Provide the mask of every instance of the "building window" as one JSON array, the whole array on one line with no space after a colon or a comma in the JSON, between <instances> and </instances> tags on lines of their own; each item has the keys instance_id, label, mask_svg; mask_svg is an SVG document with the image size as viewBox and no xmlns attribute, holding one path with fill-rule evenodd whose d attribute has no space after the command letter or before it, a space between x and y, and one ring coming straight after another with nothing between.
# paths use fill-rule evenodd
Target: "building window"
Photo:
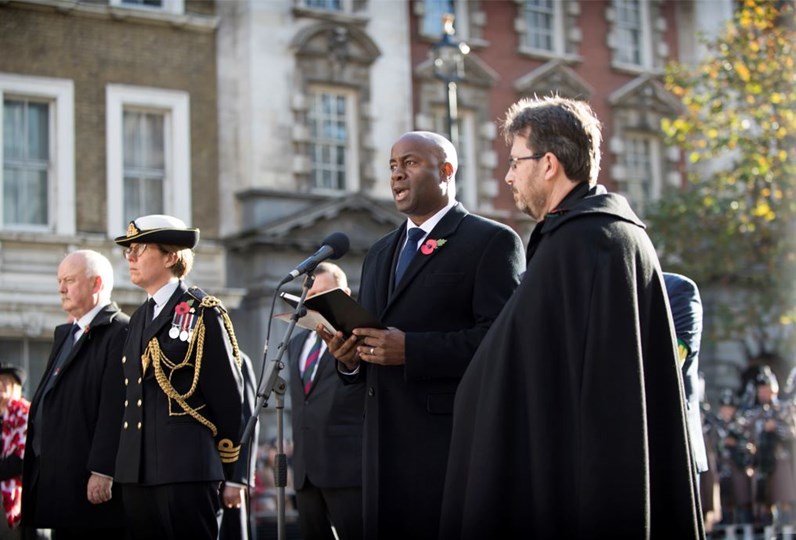
<instances>
[{"instance_id":1,"label":"building window","mask_svg":"<svg viewBox=\"0 0 796 540\"><path fill-rule=\"evenodd\" d=\"M125 110L123 114L123 173L124 179L123 216L137 216L151 214L160 214L164 212L164 186L166 182L165 155L165 114L131 110Z\"/></svg>"},{"instance_id":2,"label":"building window","mask_svg":"<svg viewBox=\"0 0 796 540\"><path fill-rule=\"evenodd\" d=\"M50 149L50 104L23 99L13 99L5 98L3 104L3 168L3 226L32 226L47 227L49 221Z\"/></svg>"},{"instance_id":3,"label":"building window","mask_svg":"<svg viewBox=\"0 0 796 540\"><path fill-rule=\"evenodd\" d=\"M456 175L456 192L457 200L471 209L478 209L477 170L477 144L474 113L469 110L459 110L458 125L459 140L456 146L458 161L458 169ZM436 109L434 113L434 126L433 131L444 135L448 139L447 113L445 109Z\"/></svg>"},{"instance_id":4,"label":"building window","mask_svg":"<svg viewBox=\"0 0 796 540\"><path fill-rule=\"evenodd\" d=\"M636 66L645 66L649 64L646 44L649 40L649 31L647 23L649 19L648 8L648 2L641 0L614 0L615 12L615 58L618 63Z\"/></svg>"},{"instance_id":5,"label":"building window","mask_svg":"<svg viewBox=\"0 0 796 540\"><path fill-rule=\"evenodd\" d=\"M358 140L356 126L356 105L354 92L340 91L332 89L315 89L310 92L311 102L309 112L310 136L311 186L316 189L335 190L355 190L358 185L358 160L355 155Z\"/></svg>"},{"instance_id":6,"label":"building window","mask_svg":"<svg viewBox=\"0 0 796 540\"><path fill-rule=\"evenodd\" d=\"M455 14L455 6L453 0L425 0L424 5L424 12L422 22L422 34L429 36L438 36L442 34L443 30L443 17L448 14Z\"/></svg>"},{"instance_id":7,"label":"building window","mask_svg":"<svg viewBox=\"0 0 796 540\"><path fill-rule=\"evenodd\" d=\"M657 137L644 134L635 134L631 133L626 135L624 153L625 177L625 190L637 213L644 215L646 207L652 202L658 199L661 194L661 185L660 146Z\"/></svg>"},{"instance_id":8,"label":"building window","mask_svg":"<svg viewBox=\"0 0 796 540\"><path fill-rule=\"evenodd\" d=\"M304 0L305 7L309 8L316 9L331 11L343 11L343 2L340 0Z\"/></svg>"},{"instance_id":9,"label":"building window","mask_svg":"<svg viewBox=\"0 0 796 540\"><path fill-rule=\"evenodd\" d=\"M184 10L184 0L110 0L110 5L135 9L143 9L157 11L162 11L175 14L182 14Z\"/></svg>"},{"instance_id":10,"label":"building window","mask_svg":"<svg viewBox=\"0 0 796 540\"><path fill-rule=\"evenodd\" d=\"M560 2L553 2L553 0L525 0L523 7L523 14L525 25L525 44L528 48L553 52L556 48L555 40L556 28L556 18L557 6L560 6Z\"/></svg>"},{"instance_id":11,"label":"building window","mask_svg":"<svg viewBox=\"0 0 796 540\"><path fill-rule=\"evenodd\" d=\"M436 40L440 38L443 32L443 20L445 15L454 15L454 25L456 33L456 37L463 40L468 39L471 35L469 27L469 20L470 20L467 2L453 0L416 0L421 3L415 7L417 13L422 13L420 20L420 33L427 38Z\"/></svg>"},{"instance_id":12,"label":"building window","mask_svg":"<svg viewBox=\"0 0 796 540\"><path fill-rule=\"evenodd\" d=\"M116 236L124 231L129 222L139 216L156 213L168 213L190 223L191 216L189 96L186 92L115 85L109 85L106 90L107 108L107 147L108 207L107 229L108 236Z\"/></svg>"},{"instance_id":13,"label":"building window","mask_svg":"<svg viewBox=\"0 0 796 540\"><path fill-rule=\"evenodd\" d=\"M2 174L0 178L0 229L12 230L49 231L66 235L75 234L74 183L74 122L73 83L67 80L0 74L0 95L3 104L0 116L2 127Z\"/></svg>"}]
</instances>

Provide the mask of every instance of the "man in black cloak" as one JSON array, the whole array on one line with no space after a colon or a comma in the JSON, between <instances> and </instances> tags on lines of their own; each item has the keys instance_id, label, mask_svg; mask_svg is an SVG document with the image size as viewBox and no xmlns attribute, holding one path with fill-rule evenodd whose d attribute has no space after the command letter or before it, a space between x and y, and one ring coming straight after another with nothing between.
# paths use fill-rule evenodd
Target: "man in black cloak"
<instances>
[{"instance_id":1,"label":"man in black cloak","mask_svg":"<svg viewBox=\"0 0 796 540\"><path fill-rule=\"evenodd\" d=\"M439 539L470 538L687 539L704 538L695 472L691 459L675 334L659 262L642 223L623 198L597 185L601 136L599 123L587 103L555 97L522 100L509 110L503 128L511 150L506 182L511 186L517 207L537 220L527 249L528 267L522 281L483 340L462 379L456 395L453 428Z\"/></svg>"}]
</instances>

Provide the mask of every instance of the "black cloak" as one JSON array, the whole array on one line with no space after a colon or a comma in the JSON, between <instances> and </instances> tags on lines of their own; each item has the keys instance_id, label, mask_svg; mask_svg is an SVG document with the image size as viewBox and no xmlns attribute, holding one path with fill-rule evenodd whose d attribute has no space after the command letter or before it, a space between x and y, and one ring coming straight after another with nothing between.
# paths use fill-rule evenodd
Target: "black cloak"
<instances>
[{"instance_id":1,"label":"black cloak","mask_svg":"<svg viewBox=\"0 0 796 540\"><path fill-rule=\"evenodd\" d=\"M684 540L704 537L694 469L691 462L675 336L659 262L642 224L623 197L581 184L566 197L559 209L547 215L534 229L528 249L529 262L523 280L480 345L459 386L455 401L453 432L444 495L440 539L527 538L587 538Z\"/></svg>"}]
</instances>

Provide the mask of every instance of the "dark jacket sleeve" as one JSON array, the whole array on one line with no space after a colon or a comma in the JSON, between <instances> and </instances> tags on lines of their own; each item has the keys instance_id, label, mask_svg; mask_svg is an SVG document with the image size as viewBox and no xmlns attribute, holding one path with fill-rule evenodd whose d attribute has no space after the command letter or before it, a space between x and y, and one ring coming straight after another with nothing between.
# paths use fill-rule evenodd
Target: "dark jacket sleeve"
<instances>
[{"instance_id":1,"label":"dark jacket sleeve","mask_svg":"<svg viewBox=\"0 0 796 540\"><path fill-rule=\"evenodd\" d=\"M128 330L127 320L123 322L116 320L109 329L104 341L104 351L94 359L104 362L104 366L96 427L95 427L88 456L87 467L89 471L110 476L114 475L116 457L119 441L118 435L124 414L124 399L125 393L122 363L123 349Z\"/></svg>"},{"instance_id":2,"label":"dark jacket sleeve","mask_svg":"<svg viewBox=\"0 0 796 540\"><path fill-rule=\"evenodd\" d=\"M239 437L241 430L243 391L243 384L240 369L234 357L231 343L220 314L215 308L205 308L203 315L205 330L204 348L199 383L212 420L217 428L216 443L224 469L225 479L235 481L235 467L239 457Z\"/></svg>"},{"instance_id":3,"label":"dark jacket sleeve","mask_svg":"<svg viewBox=\"0 0 796 540\"><path fill-rule=\"evenodd\" d=\"M14 454L0 459L0 481L4 481L22 474L23 468L23 461L21 457Z\"/></svg>"}]
</instances>

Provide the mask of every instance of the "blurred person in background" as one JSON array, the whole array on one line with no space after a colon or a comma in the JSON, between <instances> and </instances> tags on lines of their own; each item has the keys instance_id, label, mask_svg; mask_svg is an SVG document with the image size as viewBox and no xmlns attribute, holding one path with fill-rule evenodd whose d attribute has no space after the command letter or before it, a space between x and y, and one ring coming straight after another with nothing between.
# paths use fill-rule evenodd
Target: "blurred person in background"
<instances>
[{"instance_id":1,"label":"blurred person in background","mask_svg":"<svg viewBox=\"0 0 796 540\"><path fill-rule=\"evenodd\" d=\"M22 537L20 530L23 459L27 434L28 416L30 403L22 397L22 386L25 381L26 375L23 369L13 364L3 363L0 366L0 423L2 427L0 438L2 442L0 457L0 488L6 520L0 519L0 540L14 540Z\"/></svg>"}]
</instances>

